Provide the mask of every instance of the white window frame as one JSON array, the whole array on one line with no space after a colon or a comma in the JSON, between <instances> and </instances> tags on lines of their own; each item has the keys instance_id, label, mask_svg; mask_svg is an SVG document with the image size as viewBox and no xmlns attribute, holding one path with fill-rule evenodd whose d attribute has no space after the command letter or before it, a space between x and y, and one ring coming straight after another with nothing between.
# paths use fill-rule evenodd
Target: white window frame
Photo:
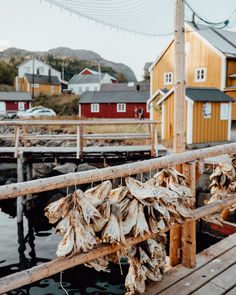
<instances>
[{"instance_id":1,"label":"white window frame","mask_svg":"<svg viewBox=\"0 0 236 295\"><path fill-rule=\"evenodd\" d=\"M203 105L203 118L207 119L211 118L212 114L212 103L210 102L204 102Z\"/></svg>"},{"instance_id":2,"label":"white window frame","mask_svg":"<svg viewBox=\"0 0 236 295\"><path fill-rule=\"evenodd\" d=\"M23 102L18 102L18 110L23 111L21 110L25 110L25 103Z\"/></svg>"},{"instance_id":3,"label":"white window frame","mask_svg":"<svg viewBox=\"0 0 236 295\"><path fill-rule=\"evenodd\" d=\"M91 104L91 113L99 113L100 109L100 105L98 104Z\"/></svg>"},{"instance_id":4,"label":"white window frame","mask_svg":"<svg viewBox=\"0 0 236 295\"><path fill-rule=\"evenodd\" d=\"M164 73L164 85L168 85L173 84L173 72L168 72Z\"/></svg>"},{"instance_id":5,"label":"white window frame","mask_svg":"<svg viewBox=\"0 0 236 295\"><path fill-rule=\"evenodd\" d=\"M199 68L195 68L195 82L204 82L206 81L207 69L206 67L197 67Z\"/></svg>"},{"instance_id":6,"label":"white window frame","mask_svg":"<svg viewBox=\"0 0 236 295\"><path fill-rule=\"evenodd\" d=\"M31 85L33 86L31 87L35 88L39 88L39 84L35 83Z\"/></svg>"},{"instance_id":7,"label":"white window frame","mask_svg":"<svg viewBox=\"0 0 236 295\"><path fill-rule=\"evenodd\" d=\"M117 112L122 112L122 113L126 112L126 103L117 103Z\"/></svg>"},{"instance_id":8,"label":"white window frame","mask_svg":"<svg viewBox=\"0 0 236 295\"><path fill-rule=\"evenodd\" d=\"M229 108L230 110L229 106L229 103L220 103L220 120L229 120Z\"/></svg>"}]
</instances>

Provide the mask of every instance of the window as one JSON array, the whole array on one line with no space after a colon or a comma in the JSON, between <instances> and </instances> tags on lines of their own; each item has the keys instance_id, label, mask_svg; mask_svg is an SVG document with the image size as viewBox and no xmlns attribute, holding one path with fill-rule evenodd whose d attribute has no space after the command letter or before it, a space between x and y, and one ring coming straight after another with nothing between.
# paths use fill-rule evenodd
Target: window
<instances>
[{"instance_id":1,"label":"window","mask_svg":"<svg viewBox=\"0 0 236 295\"><path fill-rule=\"evenodd\" d=\"M124 103L118 103L117 106L117 112L126 112L126 104Z\"/></svg>"},{"instance_id":2,"label":"window","mask_svg":"<svg viewBox=\"0 0 236 295\"><path fill-rule=\"evenodd\" d=\"M32 83L32 87L35 88L39 88L39 84L34 83L33 85Z\"/></svg>"},{"instance_id":3,"label":"window","mask_svg":"<svg viewBox=\"0 0 236 295\"><path fill-rule=\"evenodd\" d=\"M211 118L212 111L212 107L211 103L205 102L203 105L203 118Z\"/></svg>"},{"instance_id":4,"label":"window","mask_svg":"<svg viewBox=\"0 0 236 295\"><path fill-rule=\"evenodd\" d=\"M173 84L173 73L171 72L167 72L169 73L164 73L164 83L165 85L172 84Z\"/></svg>"},{"instance_id":5,"label":"window","mask_svg":"<svg viewBox=\"0 0 236 295\"><path fill-rule=\"evenodd\" d=\"M18 102L18 110L22 111L23 110L25 109L25 103L23 102Z\"/></svg>"},{"instance_id":6,"label":"window","mask_svg":"<svg viewBox=\"0 0 236 295\"><path fill-rule=\"evenodd\" d=\"M195 71L195 82L202 82L206 81L206 68L204 67L202 68L196 68Z\"/></svg>"},{"instance_id":7,"label":"window","mask_svg":"<svg viewBox=\"0 0 236 295\"><path fill-rule=\"evenodd\" d=\"M94 113L98 113L99 111L99 104L91 104L91 112Z\"/></svg>"},{"instance_id":8,"label":"window","mask_svg":"<svg viewBox=\"0 0 236 295\"><path fill-rule=\"evenodd\" d=\"M52 86L51 84L51 93L53 94L55 89L53 84Z\"/></svg>"},{"instance_id":9,"label":"window","mask_svg":"<svg viewBox=\"0 0 236 295\"><path fill-rule=\"evenodd\" d=\"M220 106L220 120L228 120L229 118L229 104L227 103L221 103Z\"/></svg>"},{"instance_id":10,"label":"window","mask_svg":"<svg viewBox=\"0 0 236 295\"><path fill-rule=\"evenodd\" d=\"M85 91L89 91L89 87L87 85L85 88Z\"/></svg>"}]
</instances>

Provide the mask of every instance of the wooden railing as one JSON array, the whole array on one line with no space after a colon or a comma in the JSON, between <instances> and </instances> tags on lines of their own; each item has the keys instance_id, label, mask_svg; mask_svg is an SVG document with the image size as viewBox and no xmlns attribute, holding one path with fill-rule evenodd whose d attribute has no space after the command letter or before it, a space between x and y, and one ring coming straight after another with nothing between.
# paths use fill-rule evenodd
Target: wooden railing
<instances>
[{"instance_id":1,"label":"wooden railing","mask_svg":"<svg viewBox=\"0 0 236 295\"><path fill-rule=\"evenodd\" d=\"M209 148L181 153L164 157L157 159L153 159L135 163L81 172L37 180L27 181L29 182L6 185L0 187L0 200L5 199L14 198L20 195L25 195L70 186L77 184L88 183L101 180L110 179L132 175L137 173L146 172L160 168L177 165L183 163L183 165L191 165L196 168L196 161L200 159L226 154L236 153L236 143ZM52 261L8 276L0 279L0 294L8 291L36 281L75 266L115 252L126 247L136 244L144 240L154 237L153 234L147 234L143 237L131 238L126 238L126 245L113 245L101 244L87 253L78 253L71 257L58 258ZM183 241L182 256L182 263L188 267L194 267L196 256L196 233L194 229L187 237L184 233L189 228L195 227L195 221L203 217L228 207L236 202L236 194L231 194L226 200L222 200L203 207L192 210L192 217L186 220L183 225L174 225L183 228L182 243ZM196 178L193 173L189 180L190 187L195 187Z\"/></svg>"},{"instance_id":2,"label":"wooden railing","mask_svg":"<svg viewBox=\"0 0 236 295\"><path fill-rule=\"evenodd\" d=\"M131 140L136 139L149 141L151 146L151 156L158 156L158 133L157 126L160 122L149 120L118 119L98 119L96 120L24 120L4 121L0 121L0 126L9 126L14 128L14 133L8 134L0 134L0 139L14 140L15 152L14 154L17 158L20 140L24 145L25 147L29 147L32 141L46 140L69 141L76 141L76 156L78 160L83 153L84 148L86 145L87 140ZM109 126L126 125L133 125L140 126L140 124L149 126L147 132L138 133L105 133L89 134L85 132L85 126L99 126L105 125ZM75 126L77 132L70 134L31 134L29 127L41 127L39 126L46 127L60 126L67 127Z\"/></svg>"}]
</instances>

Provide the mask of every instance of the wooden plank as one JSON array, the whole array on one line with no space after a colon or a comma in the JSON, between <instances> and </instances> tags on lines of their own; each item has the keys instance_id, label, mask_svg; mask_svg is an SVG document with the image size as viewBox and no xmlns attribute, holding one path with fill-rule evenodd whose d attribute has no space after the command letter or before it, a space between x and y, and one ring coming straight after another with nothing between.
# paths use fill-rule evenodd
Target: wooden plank
<instances>
[{"instance_id":1,"label":"wooden plank","mask_svg":"<svg viewBox=\"0 0 236 295\"><path fill-rule=\"evenodd\" d=\"M25 125L31 126L48 125L75 125L73 126L82 125L124 125L129 124L133 125L142 124L161 124L161 122L159 121L152 120L148 120L122 119L101 119L81 120L43 120L35 119L37 120L32 120L28 119L30 120L8 120L0 121L0 125L20 126Z\"/></svg>"},{"instance_id":2,"label":"wooden plank","mask_svg":"<svg viewBox=\"0 0 236 295\"><path fill-rule=\"evenodd\" d=\"M76 138L77 136L76 151L76 158L78 159L80 158L81 150L81 146L80 142L81 138L80 131L81 133L80 126L77 126L77 133Z\"/></svg>"},{"instance_id":3,"label":"wooden plank","mask_svg":"<svg viewBox=\"0 0 236 295\"><path fill-rule=\"evenodd\" d=\"M211 261L204 266L199 269L181 280L165 290L161 292L157 292L157 294L166 295L172 294L179 295L187 295L195 291L211 280L226 269L234 264L236 260L236 247L233 248L220 255L218 258Z\"/></svg>"},{"instance_id":4,"label":"wooden plank","mask_svg":"<svg viewBox=\"0 0 236 295\"><path fill-rule=\"evenodd\" d=\"M228 237L222 240L216 244L207 249L206 249L197 255L196 264L195 268L191 269L187 268L180 264L177 266L168 270L165 274L163 278L162 282L156 283L152 283L148 285L144 294L147 295L155 295L165 290L169 287L173 285L189 275L204 266L211 261L219 257L222 253L231 249L236 246L236 234Z\"/></svg>"},{"instance_id":5,"label":"wooden plank","mask_svg":"<svg viewBox=\"0 0 236 295\"><path fill-rule=\"evenodd\" d=\"M219 286L227 290L228 290L235 286L236 284L236 263L234 265L227 269L222 273L216 277L210 282L212 282L218 286ZM233 258L232 256L232 261L234 257L234 260L236 262L236 252L235 254ZM234 250L236 251L236 249Z\"/></svg>"},{"instance_id":6,"label":"wooden plank","mask_svg":"<svg viewBox=\"0 0 236 295\"><path fill-rule=\"evenodd\" d=\"M120 165L99 169L99 171L94 170L79 172L72 174L56 176L54 177L35 180L25 183L12 184L1 186L0 193L0 199L14 198L18 195L26 195L32 193L47 191L60 188L67 186L71 186L75 184L90 183L101 180L101 174L104 180L117 178L131 175L156 169L166 167L170 167L176 164L196 160L196 158L203 158L212 153L222 153L222 148L226 152L232 153L236 151L236 143L226 144L228 145L217 146L212 148L208 148L200 150L189 151L178 154L137 162L126 165ZM218 207L223 209L220 204L225 204L220 202ZM202 208L198 213L201 217Z\"/></svg>"},{"instance_id":7,"label":"wooden plank","mask_svg":"<svg viewBox=\"0 0 236 295\"><path fill-rule=\"evenodd\" d=\"M17 182L22 182L24 181L23 166L23 154L18 154L17 157ZM17 223L23 222L23 198L22 196L18 196L17 199Z\"/></svg>"},{"instance_id":8,"label":"wooden plank","mask_svg":"<svg viewBox=\"0 0 236 295\"><path fill-rule=\"evenodd\" d=\"M195 295L221 295L225 294L225 292L226 290L222 288L219 286L218 286L211 282L209 282L198 290L190 294Z\"/></svg>"},{"instance_id":9,"label":"wooden plank","mask_svg":"<svg viewBox=\"0 0 236 295\"><path fill-rule=\"evenodd\" d=\"M226 293L224 294L231 295L235 295L236 293L236 287L235 287Z\"/></svg>"}]
</instances>

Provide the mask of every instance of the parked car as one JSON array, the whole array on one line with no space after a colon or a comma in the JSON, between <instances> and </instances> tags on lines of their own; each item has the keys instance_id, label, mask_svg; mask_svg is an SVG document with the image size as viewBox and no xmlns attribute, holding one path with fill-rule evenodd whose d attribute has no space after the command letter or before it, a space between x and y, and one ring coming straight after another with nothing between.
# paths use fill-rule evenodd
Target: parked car
<instances>
[{"instance_id":1,"label":"parked car","mask_svg":"<svg viewBox=\"0 0 236 295\"><path fill-rule=\"evenodd\" d=\"M26 114L27 114L39 109L43 109L45 107L40 106L36 106L38 107L34 107L29 109L22 110L17 112L16 115L19 119L20 118L24 116L28 117L27 116Z\"/></svg>"},{"instance_id":2,"label":"parked car","mask_svg":"<svg viewBox=\"0 0 236 295\"><path fill-rule=\"evenodd\" d=\"M52 109L41 107L37 107L30 109L24 112L19 113L18 116L18 117L23 118L32 118L47 117L51 117L56 116L56 114Z\"/></svg>"}]
</instances>

